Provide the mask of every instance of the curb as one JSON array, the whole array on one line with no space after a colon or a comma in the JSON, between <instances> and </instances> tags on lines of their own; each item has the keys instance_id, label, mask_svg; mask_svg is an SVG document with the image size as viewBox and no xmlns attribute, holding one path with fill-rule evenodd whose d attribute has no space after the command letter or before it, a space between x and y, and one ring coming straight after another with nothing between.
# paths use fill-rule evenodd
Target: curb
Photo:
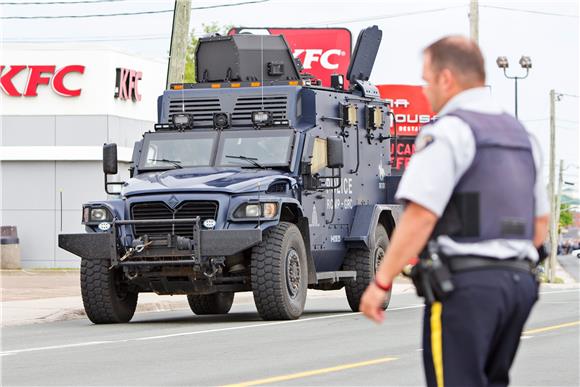
<instances>
[{"instance_id":1,"label":"curb","mask_svg":"<svg viewBox=\"0 0 580 387\"><path fill-rule=\"evenodd\" d=\"M52 312L47 309L48 314L21 319L16 319L9 321L2 321L1 326L6 327L37 324L73 320L87 318L79 295L78 302L75 302L75 307L52 308ZM162 300L151 302L150 300L138 302L136 313L161 312L189 310L189 305L184 296L183 298L174 300L160 299ZM346 298L343 290L331 291L309 290L308 299L335 298ZM405 283L395 283L393 294L400 294L402 295L416 292L412 284ZM250 291L236 294L235 304L253 304L253 295ZM58 299L44 299L53 301ZM7 301L10 303L19 301Z\"/></svg>"},{"instance_id":2,"label":"curb","mask_svg":"<svg viewBox=\"0 0 580 387\"><path fill-rule=\"evenodd\" d=\"M45 316L42 316L31 319L21 320L6 322L2 321L1 327L6 327L37 324L73 320L84 318L87 318L84 308L69 308L67 309L63 309ZM188 301L159 301L161 302L138 304L136 313L157 312L181 310L189 309Z\"/></svg>"}]
</instances>

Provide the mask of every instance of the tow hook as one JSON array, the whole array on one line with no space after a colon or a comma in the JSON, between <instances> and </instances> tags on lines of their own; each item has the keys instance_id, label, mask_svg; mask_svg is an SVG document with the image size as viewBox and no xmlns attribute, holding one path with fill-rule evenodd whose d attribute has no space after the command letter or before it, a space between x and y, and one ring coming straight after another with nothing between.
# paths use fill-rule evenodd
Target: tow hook
<instances>
[{"instance_id":1,"label":"tow hook","mask_svg":"<svg viewBox=\"0 0 580 387\"><path fill-rule=\"evenodd\" d=\"M211 274L205 271L203 273L210 282L214 278L216 274L222 270L225 266L225 257L214 257L209 260L209 265L211 270Z\"/></svg>"}]
</instances>

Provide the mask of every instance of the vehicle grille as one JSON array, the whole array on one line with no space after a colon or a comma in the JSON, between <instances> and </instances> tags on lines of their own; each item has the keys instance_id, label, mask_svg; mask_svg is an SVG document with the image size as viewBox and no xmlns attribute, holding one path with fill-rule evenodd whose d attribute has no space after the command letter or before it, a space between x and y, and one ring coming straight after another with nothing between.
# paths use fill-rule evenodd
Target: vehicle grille
<instances>
[{"instance_id":1,"label":"vehicle grille","mask_svg":"<svg viewBox=\"0 0 580 387\"><path fill-rule=\"evenodd\" d=\"M169 101L169 118L176 114L183 113L192 114L194 117L194 127L199 128L213 128L213 114L221 111L220 99L216 98L190 99L192 98L182 99L173 97L175 98Z\"/></svg>"},{"instance_id":2,"label":"vehicle grille","mask_svg":"<svg viewBox=\"0 0 580 387\"><path fill-rule=\"evenodd\" d=\"M257 96L242 96L238 97L232 116L232 127L252 126L251 113L254 111L271 111L274 119L279 120L287 119L287 96Z\"/></svg>"},{"instance_id":3,"label":"vehicle grille","mask_svg":"<svg viewBox=\"0 0 580 387\"><path fill-rule=\"evenodd\" d=\"M284 181L282 182L275 182L269 186L266 192L267 193L283 193L287 192L288 182Z\"/></svg>"},{"instance_id":4,"label":"vehicle grille","mask_svg":"<svg viewBox=\"0 0 580 387\"><path fill-rule=\"evenodd\" d=\"M218 210L218 203L213 201L186 201L179 205L176 209L172 209L163 202L152 202L136 203L131 206L131 212L133 220L168 219L180 219L200 217L202 222L207 219L216 219ZM150 224L146 225L133 225L135 236L163 234L161 235L172 234L192 238L193 234L192 224Z\"/></svg>"},{"instance_id":5,"label":"vehicle grille","mask_svg":"<svg viewBox=\"0 0 580 387\"><path fill-rule=\"evenodd\" d=\"M255 95L251 96L238 96L235 106L231 116L232 120L232 127L243 127L252 126L251 115L252 111L269 111L273 113L273 118L277 120L282 120L287 119L287 96L281 95ZM213 113L222 112L222 108L219 98L189 98L181 99L175 96L169 103L169 118L176 114L183 113L192 114L194 117L194 127L199 128L213 128Z\"/></svg>"}]
</instances>

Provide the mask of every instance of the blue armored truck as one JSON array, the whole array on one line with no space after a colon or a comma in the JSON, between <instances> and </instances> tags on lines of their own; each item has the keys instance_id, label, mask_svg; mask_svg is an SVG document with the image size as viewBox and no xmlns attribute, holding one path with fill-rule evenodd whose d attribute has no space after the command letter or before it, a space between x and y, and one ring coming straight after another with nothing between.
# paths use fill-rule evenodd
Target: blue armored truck
<instances>
[{"instance_id":1,"label":"blue armored truck","mask_svg":"<svg viewBox=\"0 0 580 387\"><path fill-rule=\"evenodd\" d=\"M334 290L344 288L351 310L357 311L362 293L369 284L387 248L401 207L390 203L392 196L390 157L390 109L368 81L383 33L375 26L363 30L359 36L347 76L350 85L346 88L343 75L333 75L330 88L315 86L309 77L302 75L283 37L248 35L214 36L200 39L196 52L196 84L174 84L158 99L158 123L135 144L128 182L111 182L108 176L118 174L116 144L105 144L103 150L105 189L111 199L83 204L82 219L86 233L59 235L59 247L81 257L81 295L88 318L96 324L129 322L135 311L139 292L153 292L164 295L186 294L191 310L198 315L229 313L236 292L252 291L259 315L266 320L298 319L303 312L308 289Z\"/></svg>"}]
</instances>

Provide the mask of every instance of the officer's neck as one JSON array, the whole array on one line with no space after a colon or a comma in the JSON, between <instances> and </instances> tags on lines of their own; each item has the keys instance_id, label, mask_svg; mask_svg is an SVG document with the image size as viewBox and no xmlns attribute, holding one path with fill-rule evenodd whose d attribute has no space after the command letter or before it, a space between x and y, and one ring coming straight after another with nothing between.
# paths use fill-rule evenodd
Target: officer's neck
<instances>
[{"instance_id":1,"label":"officer's neck","mask_svg":"<svg viewBox=\"0 0 580 387\"><path fill-rule=\"evenodd\" d=\"M480 89L484 85L475 85L466 87L462 87L458 85L450 90L444 97L441 106L442 106L436 114L439 116L441 116L447 113L453 109L454 101L461 97L460 96L473 91Z\"/></svg>"}]
</instances>

